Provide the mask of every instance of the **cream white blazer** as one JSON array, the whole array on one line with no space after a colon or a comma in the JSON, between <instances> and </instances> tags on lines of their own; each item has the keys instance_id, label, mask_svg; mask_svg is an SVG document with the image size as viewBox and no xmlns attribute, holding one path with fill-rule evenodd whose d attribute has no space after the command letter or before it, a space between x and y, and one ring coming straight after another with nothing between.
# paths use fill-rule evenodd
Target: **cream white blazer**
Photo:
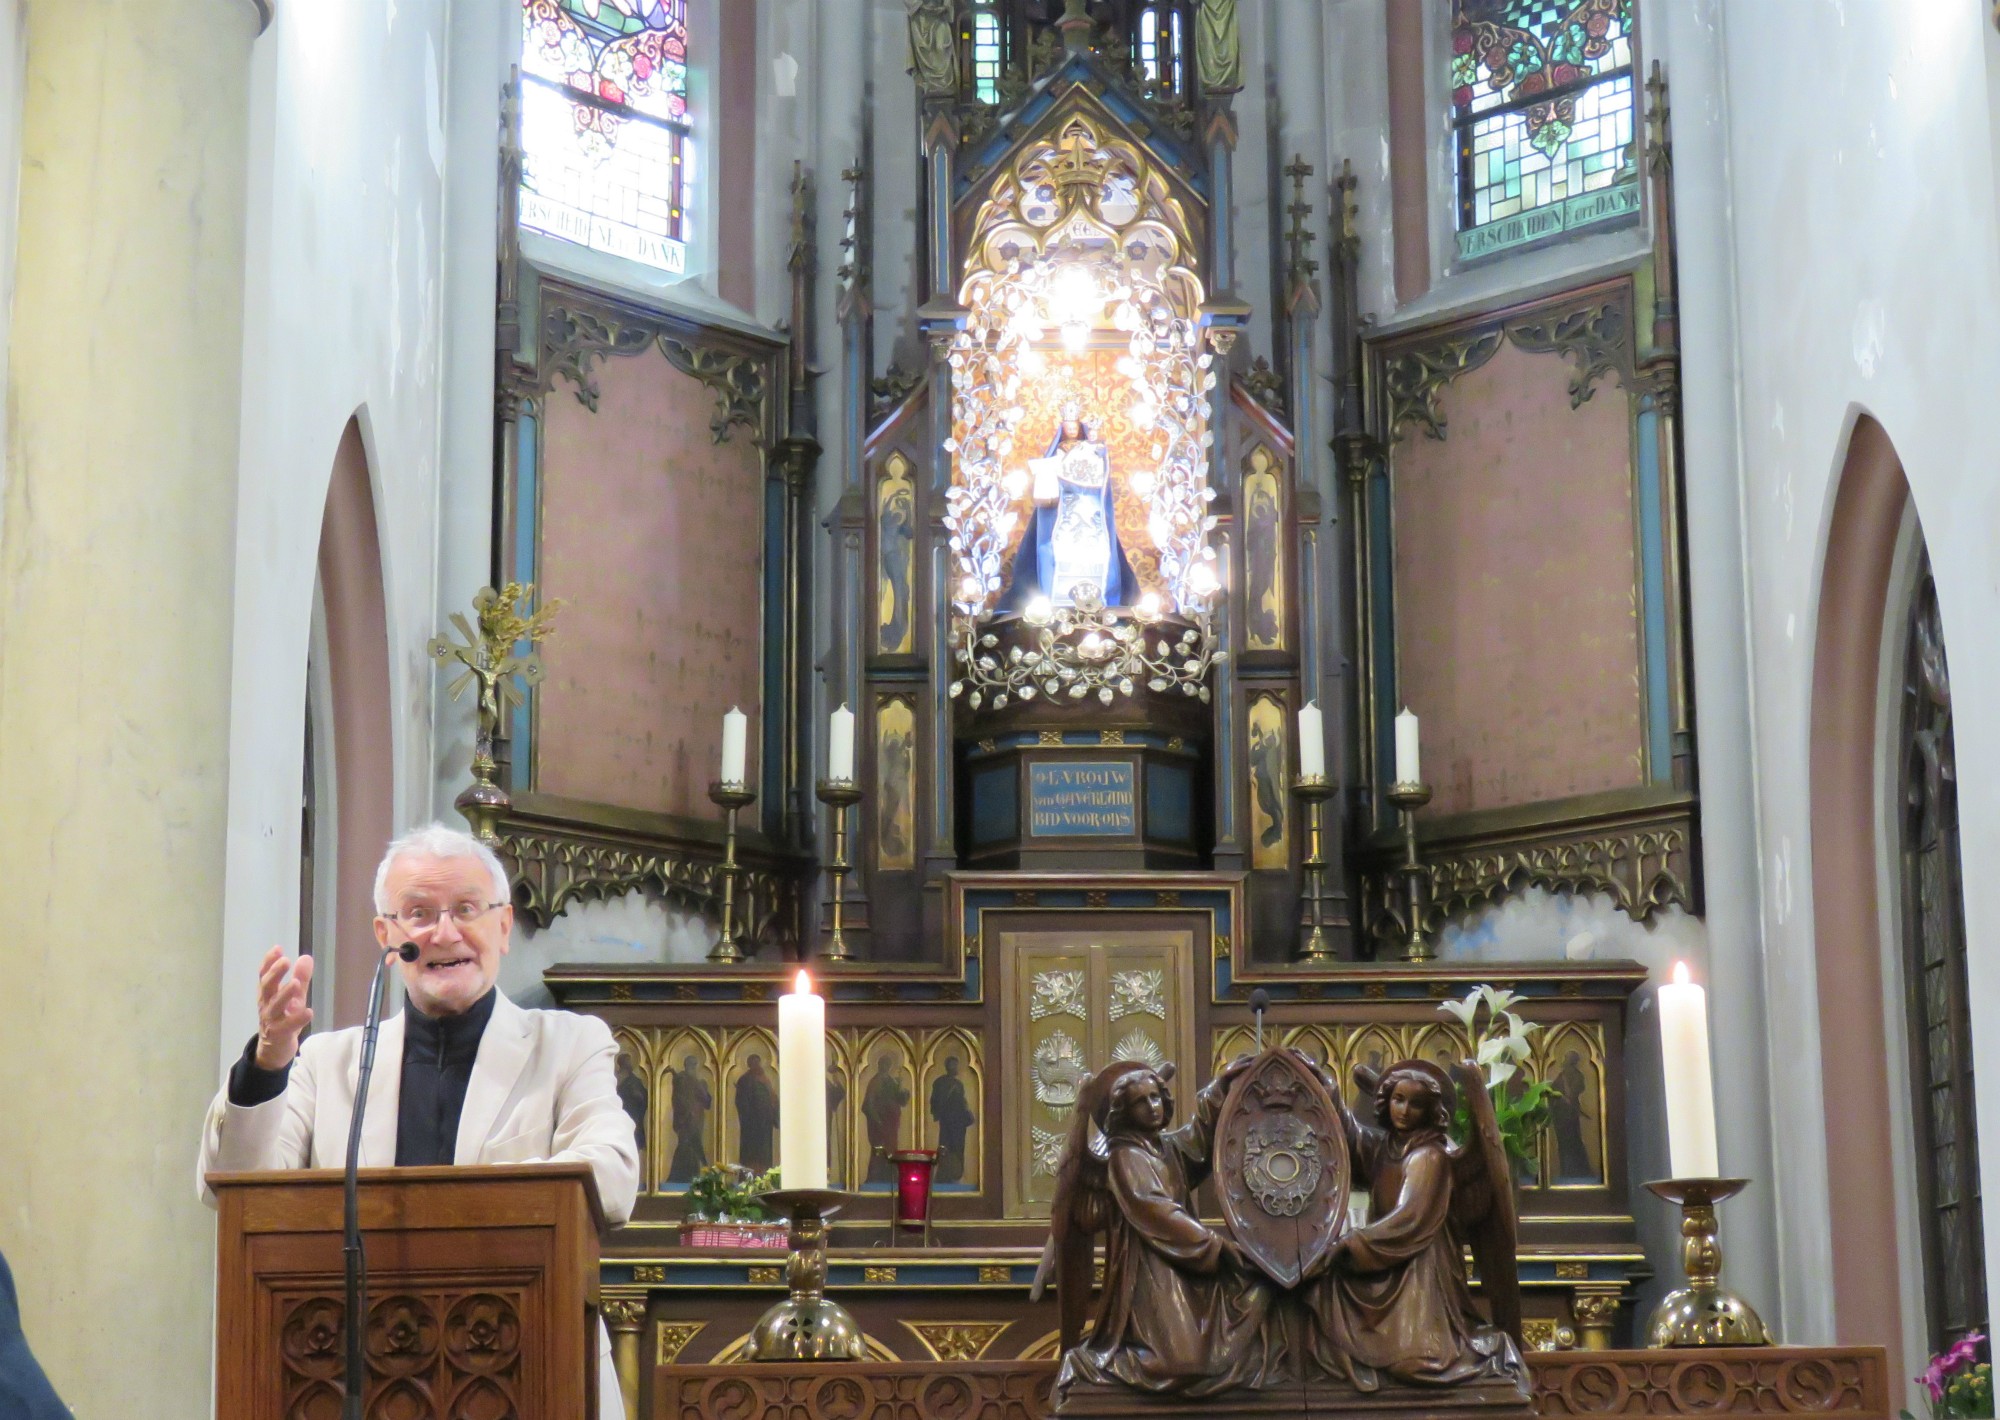
<instances>
[{"instance_id":1,"label":"cream white blazer","mask_svg":"<svg viewBox=\"0 0 2000 1420\"><path fill-rule=\"evenodd\" d=\"M461 1114L453 1162L460 1165L582 1160L591 1166L608 1224L620 1226L631 1216L640 1176L635 1129L617 1094L614 1038L602 1020L559 1010L522 1010L499 993L476 1055ZM205 1180L209 1171L342 1168L358 1078L362 1030L354 1027L306 1038L293 1064L283 1095L254 1107L229 1104L226 1077L204 1121L197 1175L198 1192L212 1208L216 1201ZM405 1020L402 1012L381 1025L358 1162L364 1168L394 1166ZM599 1325L600 1420L623 1420L624 1409L606 1330Z\"/></svg>"},{"instance_id":2,"label":"cream white blazer","mask_svg":"<svg viewBox=\"0 0 2000 1420\"><path fill-rule=\"evenodd\" d=\"M499 993L476 1054L462 1109L453 1162L460 1165L582 1160L591 1166L608 1223L616 1227L630 1219L640 1174L634 1126L616 1091L614 1038L602 1020L557 1010L523 1010ZM354 1027L307 1037L295 1059L282 1096L248 1108L228 1103L226 1078L205 1119L197 1181L202 1200L215 1204L204 1178L209 1171L342 1168L358 1076L362 1030ZM388 1167L395 1163L405 1016L400 1012L381 1026L360 1147L360 1167Z\"/></svg>"}]
</instances>

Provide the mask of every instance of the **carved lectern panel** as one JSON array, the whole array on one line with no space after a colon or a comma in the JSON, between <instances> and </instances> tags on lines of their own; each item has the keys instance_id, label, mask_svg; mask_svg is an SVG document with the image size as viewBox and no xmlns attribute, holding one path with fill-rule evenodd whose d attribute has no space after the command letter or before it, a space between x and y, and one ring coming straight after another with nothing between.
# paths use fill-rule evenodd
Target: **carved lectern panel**
<instances>
[{"instance_id":1,"label":"carved lectern panel","mask_svg":"<svg viewBox=\"0 0 2000 1420\"><path fill-rule=\"evenodd\" d=\"M523 1289L403 1291L370 1301L365 1346L370 1378L364 1413L372 1420L518 1420L523 1414L520 1391ZM283 1318L279 1335L286 1420L338 1420L346 1341L343 1300L318 1292L274 1292L275 1311Z\"/></svg>"},{"instance_id":2,"label":"carved lectern panel","mask_svg":"<svg viewBox=\"0 0 2000 1420\"><path fill-rule=\"evenodd\" d=\"M604 1224L587 1163L362 1169L358 1182L359 1221L368 1262L368 1290L360 1340L365 1363L362 1413L370 1420L522 1420L595 1414L599 1236ZM340 1420L350 1319L343 1295L343 1181L338 1169L209 1174L218 1202L216 1415L238 1420Z\"/></svg>"}]
</instances>

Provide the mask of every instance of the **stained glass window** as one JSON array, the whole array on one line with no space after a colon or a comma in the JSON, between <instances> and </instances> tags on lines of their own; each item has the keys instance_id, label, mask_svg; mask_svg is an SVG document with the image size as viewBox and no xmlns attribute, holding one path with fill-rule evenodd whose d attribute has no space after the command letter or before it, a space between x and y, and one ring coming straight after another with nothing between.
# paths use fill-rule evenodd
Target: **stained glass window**
<instances>
[{"instance_id":1,"label":"stained glass window","mask_svg":"<svg viewBox=\"0 0 2000 1420\"><path fill-rule=\"evenodd\" d=\"M1177 10L1163 5L1146 5L1140 13L1136 49L1139 70L1145 79L1165 91L1178 94L1184 91L1182 14Z\"/></svg>"},{"instance_id":2,"label":"stained glass window","mask_svg":"<svg viewBox=\"0 0 2000 1420\"><path fill-rule=\"evenodd\" d=\"M686 269L686 193L691 158L686 0L523 0L521 127L524 160L520 207L521 226L678 274Z\"/></svg>"},{"instance_id":3,"label":"stained glass window","mask_svg":"<svg viewBox=\"0 0 2000 1420\"><path fill-rule=\"evenodd\" d=\"M1952 695L1935 584L1925 552L1910 610L1902 692L1900 799L1904 971L1928 1330L1932 1350L1941 1352L1965 1336L1988 1329L1982 1196L1977 1131Z\"/></svg>"},{"instance_id":4,"label":"stained glass window","mask_svg":"<svg viewBox=\"0 0 2000 1420\"><path fill-rule=\"evenodd\" d=\"M1638 213L1640 186L1634 143L1635 97L1633 38L1635 0L1455 0L1452 84L1458 171L1459 253L1470 259Z\"/></svg>"},{"instance_id":5,"label":"stained glass window","mask_svg":"<svg viewBox=\"0 0 2000 1420\"><path fill-rule=\"evenodd\" d=\"M977 98L981 103L994 104L999 101L999 84L1003 66L1002 20L992 0L983 0L973 10L972 49L972 71Z\"/></svg>"}]
</instances>

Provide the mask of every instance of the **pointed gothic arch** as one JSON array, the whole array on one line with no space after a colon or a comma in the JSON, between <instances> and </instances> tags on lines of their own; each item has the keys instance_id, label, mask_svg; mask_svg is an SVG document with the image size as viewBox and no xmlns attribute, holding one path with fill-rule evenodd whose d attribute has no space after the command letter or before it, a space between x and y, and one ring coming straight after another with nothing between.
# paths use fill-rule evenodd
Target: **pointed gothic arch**
<instances>
[{"instance_id":1,"label":"pointed gothic arch","mask_svg":"<svg viewBox=\"0 0 2000 1420\"><path fill-rule=\"evenodd\" d=\"M393 825L394 764L385 583L370 461L359 414L349 420L336 449L323 513L317 557L317 596L324 610L326 664L323 669L332 729L314 749L331 751L332 818L335 840L331 875L333 999L332 1027L361 1022L374 959L374 940L363 917L372 899L374 870Z\"/></svg>"},{"instance_id":2,"label":"pointed gothic arch","mask_svg":"<svg viewBox=\"0 0 2000 1420\"><path fill-rule=\"evenodd\" d=\"M1936 975L1938 1019L1928 1021L1922 934L1937 924L1910 920L1912 853L1939 847L1937 829L1949 830L1938 861L1955 870L1955 819L1941 825L1935 803L1909 805L1911 625L1923 612L1924 580L1906 569L1922 552L1908 480L1888 434L1872 416L1857 417L1839 476L1826 536L1816 629L1810 724L1812 888L1830 1213L1839 1223L1832 1237L1835 1342L1888 1343L1891 1368L1913 1366L1931 1339L1952 1332L1955 1312L1942 1304L1957 1279L1961 1302L1971 1299L1967 1254L1980 1252L1976 1144L1961 1131L1971 1116L1969 1030L1963 1031L1963 908L1954 870L1943 873L1944 906L1961 922L1956 963L1947 949ZM1984 1317L1984 1276L1977 1279L1977 1314ZM1897 1159L1909 1165L1899 1202Z\"/></svg>"}]
</instances>

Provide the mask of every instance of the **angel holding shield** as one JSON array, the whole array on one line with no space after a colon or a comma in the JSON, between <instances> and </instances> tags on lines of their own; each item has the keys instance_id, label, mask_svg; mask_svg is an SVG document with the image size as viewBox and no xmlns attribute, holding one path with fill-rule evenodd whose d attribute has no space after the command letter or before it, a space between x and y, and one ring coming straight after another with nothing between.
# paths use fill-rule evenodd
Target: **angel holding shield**
<instances>
[{"instance_id":1,"label":"angel holding shield","mask_svg":"<svg viewBox=\"0 0 2000 1420\"><path fill-rule=\"evenodd\" d=\"M1472 1127L1463 1145L1449 1139L1457 1092L1451 1075L1431 1061L1403 1060L1379 1072L1355 1070L1372 1119L1360 1119L1336 1090L1332 1092L1345 1125L1356 1185L1370 1188L1369 1223L1345 1232L1312 1270L1304 1299L1314 1321L1309 1330L1313 1366L1371 1392L1388 1380L1413 1385L1521 1384L1520 1305L1515 1259L1516 1224L1511 1176L1485 1086L1475 1065L1457 1067ZM1471 1248L1494 1316L1490 1325L1474 1305L1462 1260L1464 1246Z\"/></svg>"},{"instance_id":2,"label":"angel holding shield","mask_svg":"<svg viewBox=\"0 0 2000 1420\"><path fill-rule=\"evenodd\" d=\"M1197 1095L1192 1119L1172 1129L1174 1067L1119 1060L1086 1080L1079 1093L1067 1148L1058 1171L1050 1237L1034 1289L1037 1298L1052 1271L1058 1288L1064 1358L1057 1386L1116 1386L1196 1397L1284 1380L1280 1327L1269 1325L1274 1289L1247 1263L1236 1241L1200 1220L1192 1193L1209 1173L1216 1121L1229 1088L1252 1060L1248 1056L1229 1067ZM1087 1344L1082 1334L1089 1315L1094 1234L1106 1233L1104 1280Z\"/></svg>"}]
</instances>

